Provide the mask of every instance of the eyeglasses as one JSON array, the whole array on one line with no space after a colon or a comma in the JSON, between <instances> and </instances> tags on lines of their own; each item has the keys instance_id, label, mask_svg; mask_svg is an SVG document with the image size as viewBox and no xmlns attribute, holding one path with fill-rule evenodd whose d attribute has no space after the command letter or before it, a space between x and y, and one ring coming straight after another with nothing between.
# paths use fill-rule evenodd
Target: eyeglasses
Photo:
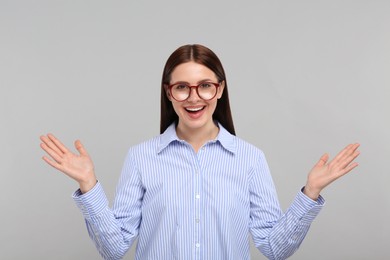
<instances>
[{"instance_id":1,"label":"eyeglasses","mask_svg":"<svg viewBox=\"0 0 390 260\"><path fill-rule=\"evenodd\" d=\"M220 83L207 82L203 82L199 84L194 86L191 86L185 83L176 83L168 86L171 95L176 101L181 102L185 101L186 100L190 97L192 87L193 88L195 88L197 95L202 99L206 101L213 99L216 96L218 87L220 86Z\"/></svg>"}]
</instances>

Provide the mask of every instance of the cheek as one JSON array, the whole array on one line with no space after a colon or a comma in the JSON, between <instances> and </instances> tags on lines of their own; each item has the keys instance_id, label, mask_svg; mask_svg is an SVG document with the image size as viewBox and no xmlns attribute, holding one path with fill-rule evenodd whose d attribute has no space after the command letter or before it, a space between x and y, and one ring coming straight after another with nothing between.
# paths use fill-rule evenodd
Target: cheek
<instances>
[{"instance_id":1,"label":"cheek","mask_svg":"<svg viewBox=\"0 0 390 260\"><path fill-rule=\"evenodd\" d=\"M221 89L219 89L217 96L219 100L221 98L223 94L223 90Z\"/></svg>"},{"instance_id":2,"label":"cheek","mask_svg":"<svg viewBox=\"0 0 390 260\"><path fill-rule=\"evenodd\" d=\"M212 102L211 102L208 104L211 109L212 111L213 109L213 113L215 111L217 104L218 99L216 99Z\"/></svg>"},{"instance_id":3,"label":"cheek","mask_svg":"<svg viewBox=\"0 0 390 260\"><path fill-rule=\"evenodd\" d=\"M176 102L171 100L172 105L174 110L176 113L177 115L180 110L180 105L176 103Z\"/></svg>"}]
</instances>

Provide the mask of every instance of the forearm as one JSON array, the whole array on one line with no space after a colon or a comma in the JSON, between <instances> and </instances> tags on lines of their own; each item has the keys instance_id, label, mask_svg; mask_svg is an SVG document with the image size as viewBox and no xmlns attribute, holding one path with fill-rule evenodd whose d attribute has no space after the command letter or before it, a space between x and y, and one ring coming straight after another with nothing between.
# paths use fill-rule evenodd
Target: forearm
<instances>
[{"instance_id":1,"label":"forearm","mask_svg":"<svg viewBox=\"0 0 390 260\"><path fill-rule=\"evenodd\" d=\"M292 255L300 246L308 231L312 222L319 212L324 202L323 197L318 197L317 201L312 200L300 192L295 199L289 208L279 219L274 222L261 223L256 229L255 224L252 228L253 239L256 246L262 253L270 259L285 259Z\"/></svg>"},{"instance_id":2,"label":"forearm","mask_svg":"<svg viewBox=\"0 0 390 260\"><path fill-rule=\"evenodd\" d=\"M80 190L76 191L73 196L76 203L82 212L86 223L88 232L96 247L104 259L122 259L134 240L136 236L136 229L132 232L127 232L128 228L124 227L119 220L115 218L113 211L108 206L108 201L100 184L98 183L91 191L82 195Z\"/></svg>"},{"instance_id":3,"label":"forearm","mask_svg":"<svg viewBox=\"0 0 390 260\"><path fill-rule=\"evenodd\" d=\"M121 228L118 222L114 217L110 209L108 209L103 212L97 216L95 216L90 219L85 219L87 227L88 232L90 237L93 241L97 249L101 255L105 259L122 259L132 244L137 234L124 233Z\"/></svg>"}]
</instances>

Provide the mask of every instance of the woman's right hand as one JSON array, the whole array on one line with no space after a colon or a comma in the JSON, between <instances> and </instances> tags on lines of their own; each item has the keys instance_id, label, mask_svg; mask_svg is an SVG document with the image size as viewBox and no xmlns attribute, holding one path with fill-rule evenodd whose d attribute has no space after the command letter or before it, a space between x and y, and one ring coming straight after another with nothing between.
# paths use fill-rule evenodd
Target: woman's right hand
<instances>
[{"instance_id":1,"label":"woman's right hand","mask_svg":"<svg viewBox=\"0 0 390 260\"><path fill-rule=\"evenodd\" d=\"M51 158L47 156L43 156L42 159L48 164L64 173L79 183L81 192L85 193L92 189L95 185L97 181L94 171L93 163L85 148L79 140L75 141L75 146L79 153L80 154L76 154L70 151L52 134L48 134L47 136L41 136L40 139L42 142L40 146Z\"/></svg>"}]
</instances>

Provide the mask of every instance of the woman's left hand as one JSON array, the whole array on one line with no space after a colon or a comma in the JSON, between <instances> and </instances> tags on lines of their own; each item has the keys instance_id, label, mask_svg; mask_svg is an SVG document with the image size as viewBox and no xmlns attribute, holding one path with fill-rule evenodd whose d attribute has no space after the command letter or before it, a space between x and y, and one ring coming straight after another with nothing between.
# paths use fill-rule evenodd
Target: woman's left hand
<instances>
[{"instance_id":1,"label":"woman's left hand","mask_svg":"<svg viewBox=\"0 0 390 260\"><path fill-rule=\"evenodd\" d=\"M357 150L360 145L356 143L357 144L351 144L347 146L332 160L328 162L329 158L329 154L324 154L310 172L308 176L307 183L305 187L303 192L309 197L314 200L318 198L320 193L324 188L337 179L346 174L359 165L355 162L353 162L357 156L361 153Z\"/></svg>"}]
</instances>

